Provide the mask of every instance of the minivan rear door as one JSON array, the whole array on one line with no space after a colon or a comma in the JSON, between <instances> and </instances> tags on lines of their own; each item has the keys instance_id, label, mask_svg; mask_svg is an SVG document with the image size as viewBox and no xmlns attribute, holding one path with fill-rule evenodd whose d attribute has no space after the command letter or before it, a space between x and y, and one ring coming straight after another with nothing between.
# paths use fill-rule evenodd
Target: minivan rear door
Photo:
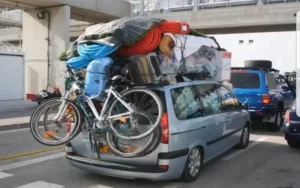
<instances>
[{"instance_id":1,"label":"minivan rear door","mask_svg":"<svg viewBox=\"0 0 300 188\"><path fill-rule=\"evenodd\" d=\"M262 78L263 80L263 77L260 71L254 71L249 70L245 71L232 71L231 74L231 82L233 86L233 92L242 103L247 103L249 107L250 110L257 110L261 109L262 105L261 101L263 92L261 83L263 83Z\"/></svg>"},{"instance_id":2,"label":"minivan rear door","mask_svg":"<svg viewBox=\"0 0 300 188\"><path fill-rule=\"evenodd\" d=\"M99 138L102 146L94 144L95 142L93 138L91 141L88 134L81 134L76 137L71 143L76 154L82 156L95 159L99 159L103 161L121 164L128 165L154 166L158 164L158 154L162 152L166 152L166 145L160 144L159 140L155 143L153 143L153 149L146 155L142 157L128 158L120 157L112 153L107 145L105 137L106 132ZM140 140L136 140L132 141L121 139L118 140L118 146L123 147L139 147L137 146L143 147L145 143L149 140L150 135L145 138ZM165 93L162 87L158 87L155 89L150 89L160 96L164 106L165 111L166 110L165 101ZM96 149L101 151L97 155Z\"/></svg>"}]
</instances>

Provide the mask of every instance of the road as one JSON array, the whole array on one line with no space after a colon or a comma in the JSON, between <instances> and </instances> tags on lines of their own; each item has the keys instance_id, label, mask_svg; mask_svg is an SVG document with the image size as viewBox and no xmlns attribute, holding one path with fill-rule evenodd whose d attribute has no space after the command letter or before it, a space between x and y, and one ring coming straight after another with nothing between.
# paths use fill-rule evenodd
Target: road
<instances>
[{"instance_id":1,"label":"road","mask_svg":"<svg viewBox=\"0 0 300 188\"><path fill-rule=\"evenodd\" d=\"M210 188L300 188L300 150L290 149L286 144L282 132L276 133L272 133L262 130L253 132L251 136L251 142L249 146L246 150L232 150L221 156L203 167L199 179L191 183L184 183L177 181L170 181L154 182L146 180L130 180L101 176L85 172L70 166L64 157L63 149L58 149L48 152L48 148L38 143L32 138L28 129L0 132L0 188L89 188L136 188L140 187L151 188L197 188L201 187Z\"/></svg>"}]
</instances>

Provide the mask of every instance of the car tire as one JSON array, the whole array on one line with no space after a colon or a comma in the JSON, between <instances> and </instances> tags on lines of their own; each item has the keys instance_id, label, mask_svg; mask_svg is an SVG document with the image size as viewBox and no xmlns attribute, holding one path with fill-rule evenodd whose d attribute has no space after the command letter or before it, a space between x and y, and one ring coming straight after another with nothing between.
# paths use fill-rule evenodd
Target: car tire
<instances>
[{"instance_id":1,"label":"car tire","mask_svg":"<svg viewBox=\"0 0 300 188\"><path fill-rule=\"evenodd\" d=\"M289 147L295 149L296 148L300 148L300 144L296 142L291 140L287 140L287 145L288 143Z\"/></svg>"},{"instance_id":2,"label":"car tire","mask_svg":"<svg viewBox=\"0 0 300 188\"><path fill-rule=\"evenodd\" d=\"M276 132L278 132L282 127L284 119L283 119L282 115L282 111L278 109L276 109L275 114L275 122L271 123L270 126L270 130Z\"/></svg>"},{"instance_id":3,"label":"car tire","mask_svg":"<svg viewBox=\"0 0 300 188\"><path fill-rule=\"evenodd\" d=\"M236 148L239 149L246 149L248 147L250 139L250 128L248 124L244 126L242 132L239 143L237 144Z\"/></svg>"},{"instance_id":4,"label":"car tire","mask_svg":"<svg viewBox=\"0 0 300 188\"><path fill-rule=\"evenodd\" d=\"M189 182L195 181L199 176L200 175L200 171L202 164L203 153L201 149L201 148L196 147L192 149L187 158L187 159L181 178L180 178L182 181Z\"/></svg>"},{"instance_id":5,"label":"car tire","mask_svg":"<svg viewBox=\"0 0 300 188\"><path fill-rule=\"evenodd\" d=\"M256 68L267 69L271 69L272 67L272 62L268 60L248 60L244 62L244 66L248 68Z\"/></svg>"}]
</instances>

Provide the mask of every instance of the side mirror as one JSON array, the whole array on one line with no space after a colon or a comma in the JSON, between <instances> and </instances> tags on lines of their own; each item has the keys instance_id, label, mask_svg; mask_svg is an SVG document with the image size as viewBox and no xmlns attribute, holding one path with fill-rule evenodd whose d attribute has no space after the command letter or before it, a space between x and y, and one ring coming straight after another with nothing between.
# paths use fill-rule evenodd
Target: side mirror
<instances>
[{"instance_id":1,"label":"side mirror","mask_svg":"<svg viewBox=\"0 0 300 188\"><path fill-rule=\"evenodd\" d=\"M248 104L246 103L240 103L240 105L241 109L248 110Z\"/></svg>"}]
</instances>

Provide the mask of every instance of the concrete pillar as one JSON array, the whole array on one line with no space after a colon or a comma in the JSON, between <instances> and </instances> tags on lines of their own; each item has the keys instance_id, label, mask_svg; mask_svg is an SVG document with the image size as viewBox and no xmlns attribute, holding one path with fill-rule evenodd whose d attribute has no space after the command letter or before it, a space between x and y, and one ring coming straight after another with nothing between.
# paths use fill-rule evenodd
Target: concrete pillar
<instances>
[{"instance_id":1,"label":"concrete pillar","mask_svg":"<svg viewBox=\"0 0 300 188\"><path fill-rule=\"evenodd\" d=\"M198 0L193 0L193 11L198 11Z\"/></svg>"},{"instance_id":2,"label":"concrete pillar","mask_svg":"<svg viewBox=\"0 0 300 188\"><path fill-rule=\"evenodd\" d=\"M59 86L62 91L64 90L65 63L58 60L59 55L69 47L70 42L70 6L63 6L35 11L23 11L23 50L25 54L26 71L25 86L26 94L33 94L47 88L47 82L49 81L49 87ZM47 11L42 14L45 17L40 19L36 15L42 11ZM50 26L50 36L48 39L48 28ZM48 18L50 18L50 25L48 25ZM51 42L48 48L48 40ZM49 80L48 78L48 67L49 69Z\"/></svg>"},{"instance_id":3,"label":"concrete pillar","mask_svg":"<svg viewBox=\"0 0 300 188\"><path fill-rule=\"evenodd\" d=\"M140 16L144 16L144 8L145 10L144 6L145 8L144 4L144 0L140 0L139 7L139 14Z\"/></svg>"},{"instance_id":4,"label":"concrete pillar","mask_svg":"<svg viewBox=\"0 0 300 188\"><path fill-rule=\"evenodd\" d=\"M263 5L263 0L258 0L257 3L257 5Z\"/></svg>"}]
</instances>

